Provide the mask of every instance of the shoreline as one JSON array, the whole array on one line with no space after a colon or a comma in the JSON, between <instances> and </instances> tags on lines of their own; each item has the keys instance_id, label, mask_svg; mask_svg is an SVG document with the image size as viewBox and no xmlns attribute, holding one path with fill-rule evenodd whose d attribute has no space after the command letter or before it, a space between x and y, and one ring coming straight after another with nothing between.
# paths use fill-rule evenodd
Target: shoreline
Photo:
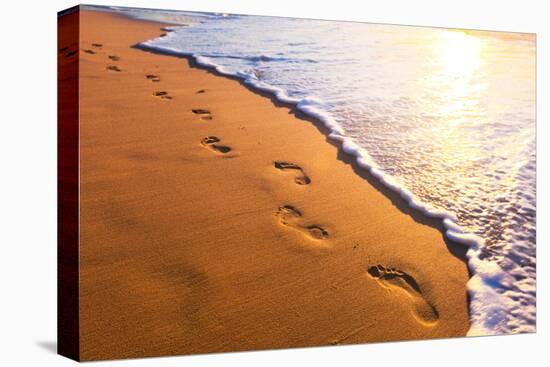
<instances>
[{"instance_id":1,"label":"shoreline","mask_svg":"<svg viewBox=\"0 0 550 367\"><path fill-rule=\"evenodd\" d=\"M82 282L83 355L88 358L111 358L114 344L120 343L118 333L125 330L131 340L116 347L116 353L131 357L136 345L143 355L180 354L450 337L465 335L469 327L466 283L469 278L465 255L467 248L446 238L441 219L426 217L358 164L356 157L345 152L341 144L330 139L325 124L278 100L273 94L253 89L237 77L227 76L201 65L189 56L167 56L142 50L134 45L147 39L118 34L105 37L104 28L141 30L155 37L166 24L88 10L80 12L85 18L81 48L101 37L102 49L83 56L83 98L88 103L80 114L85 137L82 148L104 165L83 158L83 206L91 211L82 219L93 229L83 235L82 271L107 270L125 281L113 285L113 274L100 275L99 284L111 284L111 289L99 289L90 273ZM153 88L144 74L124 76L139 67L161 76L154 88L165 90L170 99L160 100L149 94L141 101L139 88ZM133 124L105 139L104 134L117 129L116 120L124 115L138 125L154 119L163 126L139 125L148 131L133 131ZM105 75L106 60L98 61L96 56L106 50L120 56L120 71ZM421 292L413 292L404 285L384 284L382 274L393 270L399 279L412 278ZM152 329L141 333L119 317L121 312L131 319L138 308ZM192 246L183 250L157 243L164 251L147 247L154 234L162 234L171 246L184 242ZM220 144L198 143L197 137L209 135L212 129L222 138ZM171 339L153 347L151 330L165 330L159 335L171 335ZM116 245L130 236L143 254L135 254L135 248L121 249ZM107 77L115 77L124 89L113 87L106 91L100 81ZM106 228L110 235L101 253L93 246ZM272 162L290 161L298 167L277 172ZM291 180L298 171L313 182L301 187ZM118 262L138 264L139 272L112 265L113 255ZM114 293L117 304L112 310L102 306L101 300ZM134 184L129 176L147 180L146 174L159 176L144 186ZM214 149L227 141L233 151L226 157ZM178 305L178 311L149 297L160 292L162 300ZM182 184L192 190L180 198L172 190ZM190 112L194 108L209 110L210 121ZM125 90L126 98L136 98L128 108L115 91ZM134 296L117 292L125 286L140 294L140 304ZM187 130L174 131L178 126L173 116L193 126ZM153 190L164 206L147 200L147 190ZM102 222L106 211L109 215L117 234ZM183 292L195 300L174 300L174 293ZM113 210L113 202L121 201L117 195L130 196L121 206ZM103 108L105 104L125 109L125 115ZM244 305L234 291L246 292L247 300ZM255 221L256 225L246 226L239 216ZM244 260L258 263L245 265L247 272L239 273ZM258 122L267 116L279 126ZM175 178L174 167L189 174ZM423 243L413 250L402 242ZM231 342L220 345L214 341L223 336ZM170 169L155 168L159 161L165 162ZM275 299L264 287L277 289ZM149 138L153 136L162 141L162 148ZM228 238L245 254L237 254ZM175 134L185 143L182 148L174 139ZM310 148L321 142L325 145L313 152ZM179 156L178 147L187 150L186 156ZM148 227L141 234L136 222ZM370 199L375 205L354 203ZM205 239L216 251L202 246ZM168 273L160 265L171 262ZM215 192L197 189L202 184ZM258 246L257 238L270 246ZM197 219L186 216L191 209ZM240 96L227 101L227 94ZM121 192L116 183L130 190ZM139 151L131 143L137 138ZM298 146L305 139L314 142ZM204 93L186 96L201 89ZM161 129L171 128L172 136ZM213 255L223 255L222 262ZM108 341L98 339L103 333ZM178 220L165 219L166 214Z\"/></svg>"}]
</instances>

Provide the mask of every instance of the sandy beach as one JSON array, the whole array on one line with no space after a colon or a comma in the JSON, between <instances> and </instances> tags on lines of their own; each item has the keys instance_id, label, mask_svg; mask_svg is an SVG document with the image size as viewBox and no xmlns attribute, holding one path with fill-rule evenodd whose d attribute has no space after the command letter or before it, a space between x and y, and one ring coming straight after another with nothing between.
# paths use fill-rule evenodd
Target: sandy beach
<instances>
[{"instance_id":1,"label":"sandy beach","mask_svg":"<svg viewBox=\"0 0 550 367\"><path fill-rule=\"evenodd\" d=\"M161 35L164 24L136 20L104 12L80 11L80 358L86 360L268 349L464 336L469 328L466 285L468 278L464 247L444 239L441 223L409 208L406 203L367 174L328 139L322 125L267 97L252 91L237 81L194 66L188 59L152 53L133 47L138 43Z\"/></svg>"}]
</instances>

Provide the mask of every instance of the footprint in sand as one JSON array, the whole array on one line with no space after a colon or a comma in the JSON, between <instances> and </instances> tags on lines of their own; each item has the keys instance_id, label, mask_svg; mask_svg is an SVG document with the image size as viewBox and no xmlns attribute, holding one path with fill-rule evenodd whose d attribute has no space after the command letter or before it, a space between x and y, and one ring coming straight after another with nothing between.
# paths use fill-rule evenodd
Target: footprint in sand
<instances>
[{"instance_id":1,"label":"footprint in sand","mask_svg":"<svg viewBox=\"0 0 550 367\"><path fill-rule=\"evenodd\" d=\"M70 46L66 46L59 49L59 53L67 58L71 57L78 54L79 49L75 49L71 50L72 47Z\"/></svg>"},{"instance_id":2,"label":"footprint in sand","mask_svg":"<svg viewBox=\"0 0 550 367\"><path fill-rule=\"evenodd\" d=\"M76 55L78 51L76 50L70 50L70 46L66 46L59 49L59 53L65 56L67 58Z\"/></svg>"},{"instance_id":3,"label":"footprint in sand","mask_svg":"<svg viewBox=\"0 0 550 367\"><path fill-rule=\"evenodd\" d=\"M113 61L119 61L120 59L120 57L115 55L109 55L108 58Z\"/></svg>"},{"instance_id":4,"label":"footprint in sand","mask_svg":"<svg viewBox=\"0 0 550 367\"><path fill-rule=\"evenodd\" d=\"M160 77L156 75L152 74L147 74L145 77L153 82L160 82Z\"/></svg>"},{"instance_id":5,"label":"footprint in sand","mask_svg":"<svg viewBox=\"0 0 550 367\"><path fill-rule=\"evenodd\" d=\"M96 48L102 48L103 45L98 43L92 43L91 45Z\"/></svg>"},{"instance_id":6,"label":"footprint in sand","mask_svg":"<svg viewBox=\"0 0 550 367\"><path fill-rule=\"evenodd\" d=\"M90 49L84 49L82 50L84 53L91 54L96 54L96 52Z\"/></svg>"},{"instance_id":7,"label":"footprint in sand","mask_svg":"<svg viewBox=\"0 0 550 367\"><path fill-rule=\"evenodd\" d=\"M120 72L122 71L118 66L110 65L106 67L106 69L111 71Z\"/></svg>"},{"instance_id":8,"label":"footprint in sand","mask_svg":"<svg viewBox=\"0 0 550 367\"><path fill-rule=\"evenodd\" d=\"M210 111L205 109L192 109L192 112L200 117L201 120L212 120L212 115Z\"/></svg>"},{"instance_id":9,"label":"footprint in sand","mask_svg":"<svg viewBox=\"0 0 550 367\"><path fill-rule=\"evenodd\" d=\"M431 326L435 324L439 319L439 314L435 307L428 302L424 297L419 286L413 277L401 271L391 268L386 268L380 264L375 266L371 266L368 270L368 274L373 278L384 288L392 292L395 290L404 293L411 300L414 310L413 315L420 323Z\"/></svg>"},{"instance_id":10,"label":"footprint in sand","mask_svg":"<svg viewBox=\"0 0 550 367\"><path fill-rule=\"evenodd\" d=\"M229 153L232 149L229 147L224 145L218 144L221 140L217 137L213 136L210 136L206 137L201 140L201 144L206 147L207 147L216 152L223 154Z\"/></svg>"},{"instance_id":11,"label":"footprint in sand","mask_svg":"<svg viewBox=\"0 0 550 367\"><path fill-rule=\"evenodd\" d=\"M173 98L174 97L169 96L167 92L163 91L158 91L153 93L153 96L163 99L167 99L169 100Z\"/></svg>"},{"instance_id":12,"label":"footprint in sand","mask_svg":"<svg viewBox=\"0 0 550 367\"><path fill-rule=\"evenodd\" d=\"M296 177L294 179L295 183L301 185L307 185L311 182L310 178L306 175L301 167L293 163L277 161L275 162L274 163L274 167L282 171L291 171L297 173Z\"/></svg>"},{"instance_id":13,"label":"footprint in sand","mask_svg":"<svg viewBox=\"0 0 550 367\"><path fill-rule=\"evenodd\" d=\"M328 238L329 234L327 230L322 227L318 225L302 225L299 223L302 218L302 214L299 210L292 206L288 205L284 205L277 210L276 216L279 217L280 223L284 225L295 229L306 234L313 239L318 240L322 240Z\"/></svg>"},{"instance_id":14,"label":"footprint in sand","mask_svg":"<svg viewBox=\"0 0 550 367\"><path fill-rule=\"evenodd\" d=\"M203 89L202 89L200 90L199 90L195 93L200 94L207 92Z\"/></svg>"},{"instance_id":15,"label":"footprint in sand","mask_svg":"<svg viewBox=\"0 0 550 367\"><path fill-rule=\"evenodd\" d=\"M69 51L71 52L67 52L65 55L66 58L73 56L77 54L77 51Z\"/></svg>"}]
</instances>

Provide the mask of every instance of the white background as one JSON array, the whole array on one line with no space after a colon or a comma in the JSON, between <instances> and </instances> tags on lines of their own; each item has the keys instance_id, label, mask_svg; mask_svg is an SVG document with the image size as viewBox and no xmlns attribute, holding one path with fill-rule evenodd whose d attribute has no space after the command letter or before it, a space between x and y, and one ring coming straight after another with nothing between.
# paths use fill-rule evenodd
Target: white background
<instances>
[{"instance_id":1,"label":"white background","mask_svg":"<svg viewBox=\"0 0 550 367\"><path fill-rule=\"evenodd\" d=\"M9 0L2 3L0 53L0 295L0 366L65 366L75 363L55 354L56 340L56 12L76 4L71 1L58 0L38 1ZM97 366L279 366L283 365L352 366L378 365L389 366L403 363L414 366L462 366L468 363L475 365L486 363L497 366L528 365L538 366L548 353L543 348L543 339L548 337L548 273L546 269L548 229L548 170L548 129L545 125L544 105L548 74L544 75L544 67L548 65L548 10L544 8L545 1L417 0L401 1L383 0L374 2L341 0L324 3L320 1L276 0L263 2L250 0L215 1L137 0L123 1L107 0L98 4L121 5L186 10L195 10L389 23L532 32L537 32L538 63L538 334L532 335L375 344L354 346L224 354L108 362L100 362Z\"/></svg>"}]
</instances>

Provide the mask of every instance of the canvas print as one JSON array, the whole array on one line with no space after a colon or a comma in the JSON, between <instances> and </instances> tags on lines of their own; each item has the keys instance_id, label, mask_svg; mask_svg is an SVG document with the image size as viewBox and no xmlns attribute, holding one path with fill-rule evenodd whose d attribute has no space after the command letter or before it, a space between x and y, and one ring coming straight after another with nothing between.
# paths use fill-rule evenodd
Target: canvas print
<instances>
[{"instance_id":1,"label":"canvas print","mask_svg":"<svg viewBox=\"0 0 550 367\"><path fill-rule=\"evenodd\" d=\"M81 5L58 13L58 182L59 226L58 271L58 348L61 355L81 361L227 352L456 337L530 333L536 331L536 38L534 34L213 13Z\"/></svg>"}]
</instances>

